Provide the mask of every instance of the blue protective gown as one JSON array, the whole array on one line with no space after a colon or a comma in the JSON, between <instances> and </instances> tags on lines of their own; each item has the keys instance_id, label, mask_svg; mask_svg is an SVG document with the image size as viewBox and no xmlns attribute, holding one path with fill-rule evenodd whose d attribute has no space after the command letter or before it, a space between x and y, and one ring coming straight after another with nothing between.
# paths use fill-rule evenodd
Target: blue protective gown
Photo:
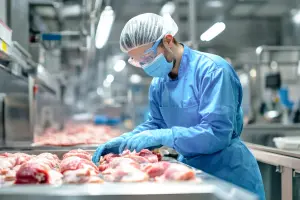
<instances>
[{"instance_id":1,"label":"blue protective gown","mask_svg":"<svg viewBox=\"0 0 300 200\"><path fill-rule=\"evenodd\" d=\"M134 130L133 133L138 133L146 130L163 129L168 132L172 131L172 138L168 138L169 142L168 146L175 149L180 155L180 161L255 193L259 196L261 200L265 199L264 189L260 172L256 159L240 139L240 137L243 127L243 115L241 107L242 97L242 88L238 77L233 68L225 60L218 56L206 53L195 51L184 45L184 52L181 61L177 80L171 80L168 76L164 78L154 78L150 87L149 95L150 107L150 112L149 119Z\"/></svg>"}]
</instances>

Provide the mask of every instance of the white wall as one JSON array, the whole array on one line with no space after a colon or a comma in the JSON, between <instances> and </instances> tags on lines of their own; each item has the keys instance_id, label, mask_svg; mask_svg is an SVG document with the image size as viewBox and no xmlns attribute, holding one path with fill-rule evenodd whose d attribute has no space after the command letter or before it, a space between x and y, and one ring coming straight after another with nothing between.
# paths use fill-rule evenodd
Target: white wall
<instances>
[{"instance_id":1,"label":"white wall","mask_svg":"<svg viewBox=\"0 0 300 200\"><path fill-rule=\"evenodd\" d=\"M7 8L6 4L6 0L0 0L0 18L3 22L4 20L4 23L7 23L7 17L6 14L7 16L6 12L7 14L6 10Z\"/></svg>"}]
</instances>

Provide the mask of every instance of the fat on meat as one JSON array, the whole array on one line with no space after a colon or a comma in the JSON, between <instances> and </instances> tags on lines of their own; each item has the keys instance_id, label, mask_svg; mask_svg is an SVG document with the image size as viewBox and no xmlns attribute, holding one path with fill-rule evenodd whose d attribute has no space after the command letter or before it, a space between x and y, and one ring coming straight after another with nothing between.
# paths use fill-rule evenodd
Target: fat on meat
<instances>
[{"instance_id":1,"label":"fat on meat","mask_svg":"<svg viewBox=\"0 0 300 200\"><path fill-rule=\"evenodd\" d=\"M124 166L119 166L111 171L111 173L103 175L105 181L112 182L141 182L148 181L149 179L149 177L147 173L143 172L135 167L130 165L122 165Z\"/></svg>"},{"instance_id":2,"label":"fat on meat","mask_svg":"<svg viewBox=\"0 0 300 200\"><path fill-rule=\"evenodd\" d=\"M156 181L160 182L169 181L182 181L195 180L196 176L195 177L195 172L191 169L184 165L175 163L171 163L162 176L156 177Z\"/></svg>"},{"instance_id":3,"label":"fat on meat","mask_svg":"<svg viewBox=\"0 0 300 200\"><path fill-rule=\"evenodd\" d=\"M60 165L60 171L63 175L65 171L72 170L84 169L88 169L95 173L96 174L98 173L98 169L96 165L91 161L84 159L83 159L79 157L74 156L72 157L68 157L65 159L63 159Z\"/></svg>"},{"instance_id":4,"label":"fat on meat","mask_svg":"<svg viewBox=\"0 0 300 200\"><path fill-rule=\"evenodd\" d=\"M91 154L81 149L77 149L79 150L72 150L67 153L63 155L63 159L65 159L65 158L74 156L82 158L82 159L91 160L92 156Z\"/></svg>"},{"instance_id":5,"label":"fat on meat","mask_svg":"<svg viewBox=\"0 0 300 200\"><path fill-rule=\"evenodd\" d=\"M103 183L103 180L99 177L95 175L97 174L91 173L91 171L87 169L79 169L77 170L73 170L65 171L64 174L63 178L63 182L69 184L74 184L91 183Z\"/></svg>"}]
</instances>

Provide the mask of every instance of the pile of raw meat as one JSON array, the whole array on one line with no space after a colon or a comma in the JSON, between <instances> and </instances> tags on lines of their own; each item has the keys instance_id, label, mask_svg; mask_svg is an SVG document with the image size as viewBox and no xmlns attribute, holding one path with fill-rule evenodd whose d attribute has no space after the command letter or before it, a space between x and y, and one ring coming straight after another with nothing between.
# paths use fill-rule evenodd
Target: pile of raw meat
<instances>
[{"instance_id":1,"label":"pile of raw meat","mask_svg":"<svg viewBox=\"0 0 300 200\"><path fill-rule=\"evenodd\" d=\"M37 155L30 155L22 153L16 153L12 154L8 153L0 154L0 172L2 179L2 183L29 184L60 184L64 183L69 184L94 183L102 183L103 181L98 175L99 171L96 165L91 162L91 154L82 150L78 149L79 150L73 150L65 154L64 155L62 161L54 154L48 153L44 153Z\"/></svg>"},{"instance_id":2,"label":"pile of raw meat","mask_svg":"<svg viewBox=\"0 0 300 200\"><path fill-rule=\"evenodd\" d=\"M158 182L167 181L180 181L195 180L195 175L194 171L187 167L180 164L161 161L161 155L145 149L138 153L126 150L121 155L113 154L108 154L101 158L99 166L96 166L91 160L92 155L84 150L79 149L70 151L64 154L61 160L54 154L48 153L44 153L37 155L30 155L23 153L6 153L0 154L0 176L3 184L84 184L88 183L99 184L105 181L110 182L137 182L154 181Z\"/></svg>"},{"instance_id":3,"label":"pile of raw meat","mask_svg":"<svg viewBox=\"0 0 300 200\"><path fill-rule=\"evenodd\" d=\"M159 182L166 181L180 181L195 180L195 172L189 168L185 166L180 164L161 161L161 154L156 154L144 148L141 152L137 153L126 150L120 155L112 154L108 154L103 157L100 161L99 169L105 181L114 182L134 182L155 181Z\"/></svg>"},{"instance_id":4,"label":"pile of raw meat","mask_svg":"<svg viewBox=\"0 0 300 200\"><path fill-rule=\"evenodd\" d=\"M47 129L45 132L39 135L35 135L34 140L34 146L68 146L83 145L100 144L104 143L109 140L120 135L122 133L118 130L112 128L108 126L97 126L90 124L83 124L77 125L71 124L73 125L67 125L64 130L58 131L52 128Z\"/></svg>"}]
</instances>

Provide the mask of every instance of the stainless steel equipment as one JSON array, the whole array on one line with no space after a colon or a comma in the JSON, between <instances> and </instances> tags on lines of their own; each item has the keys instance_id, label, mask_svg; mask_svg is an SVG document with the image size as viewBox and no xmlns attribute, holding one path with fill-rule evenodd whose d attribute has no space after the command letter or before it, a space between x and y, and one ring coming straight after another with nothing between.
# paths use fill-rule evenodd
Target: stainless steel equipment
<instances>
[{"instance_id":1,"label":"stainless steel equipment","mask_svg":"<svg viewBox=\"0 0 300 200\"><path fill-rule=\"evenodd\" d=\"M10 200L29 199L33 200L44 199L42 200L50 199L63 200L73 198L71 199L83 200L90 199L113 200L150 200L154 199L161 200L180 200L184 199L195 200L203 199L208 200L256 200L257 198L253 195L245 191L204 174L198 176L203 179L203 183L165 183L161 184L157 183L135 183L125 184L121 183L115 184L109 184L107 183L99 185L67 185L56 187L58 186L21 186L4 188L0 189L0 198L3 200Z\"/></svg>"},{"instance_id":2,"label":"stainless steel equipment","mask_svg":"<svg viewBox=\"0 0 300 200\"><path fill-rule=\"evenodd\" d=\"M298 183L299 185L300 159L300 152L294 151L281 150L276 148L272 148L256 144L246 143L246 144L259 162L264 163L267 165L261 169L265 187L266 189L266 195L268 199L282 199L286 200L299 199L300 196ZM277 191L281 191L278 195ZM277 175L279 179L276 179ZM271 171L267 169L272 169Z\"/></svg>"},{"instance_id":3,"label":"stainless steel equipment","mask_svg":"<svg viewBox=\"0 0 300 200\"><path fill-rule=\"evenodd\" d=\"M62 105L59 99L59 91L57 82L43 67L32 61L31 55L16 42L13 42L6 60L0 59L0 91L1 95L0 102L0 141L1 147L14 147L30 145L33 142L35 130L39 130L39 125L42 125L42 129L45 125L60 127L63 120L63 110ZM50 121L50 123L45 123Z\"/></svg>"}]
</instances>

